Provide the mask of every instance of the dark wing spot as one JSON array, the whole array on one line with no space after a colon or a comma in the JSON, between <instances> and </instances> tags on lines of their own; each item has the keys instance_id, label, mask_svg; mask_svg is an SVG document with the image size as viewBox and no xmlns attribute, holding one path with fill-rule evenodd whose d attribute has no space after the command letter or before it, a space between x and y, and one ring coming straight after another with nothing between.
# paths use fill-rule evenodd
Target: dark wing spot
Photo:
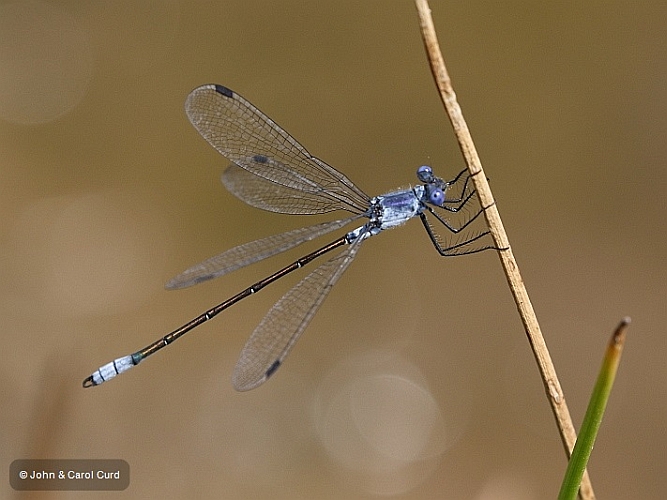
<instances>
[{"instance_id":1,"label":"dark wing spot","mask_svg":"<svg viewBox=\"0 0 667 500\"><path fill-rule=\"evenodd\" d=\"M215 85L215 90L219 93L229 98L233 98L234 92L231 90L221 85Z\"/></svg>"},{"instance_id":2,"label":"dark wing spot","mask_svg":"<svg viewBox=\"0 0 667 500\"><path fill-rule=\"evenodd\" d=\"M255 161L257 163L264 164L269 162L268 157L267 157L263 155L257 155L253 156L253 161Z\"/></svg>"},{"instance_id":3,"label":"dark wing spot","mask_svg":"<svg viewBox=\"0 0 667 500\"><path fill-rule=\"evenodd\" d=\"M280 366L281 364L280 360L276 360L269 368L266 372L265 377L266 375L267 379L273 375L277 370Z\"/></svg>"}]
</instances>

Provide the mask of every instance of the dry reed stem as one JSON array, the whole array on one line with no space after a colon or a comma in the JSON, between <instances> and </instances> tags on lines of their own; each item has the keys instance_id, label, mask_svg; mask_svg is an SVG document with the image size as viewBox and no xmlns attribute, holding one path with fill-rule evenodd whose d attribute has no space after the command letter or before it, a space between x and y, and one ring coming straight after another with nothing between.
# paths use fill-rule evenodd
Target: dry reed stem
<instances>
[{"instance_id":1,"label":"dry reed stem","mask_svg":"<svg viewBox=\"0 0 667 500\"><path fill-rule=\"evenodd\" d=\"M442 100L445 107L480 199L488 225L496 246L503 249L499 254L504 271L539 368L549 402L556 420L559 431L568 459L576 441L576 433L565 400L562 389L526 289L522 279L506 233L470 133L457 100L441 53L427 0L415 0L420 20L420 27L432 72ZM582 499L595 499L589 475L585 471L579 494Z\"/></svg>"}]
</instances>

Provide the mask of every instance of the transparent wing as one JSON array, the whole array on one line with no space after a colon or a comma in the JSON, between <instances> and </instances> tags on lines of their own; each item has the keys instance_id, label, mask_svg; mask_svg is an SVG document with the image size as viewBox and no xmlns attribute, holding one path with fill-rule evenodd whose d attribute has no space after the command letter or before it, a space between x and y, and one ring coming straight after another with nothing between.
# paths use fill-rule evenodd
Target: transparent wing
<instances>
[{"instance_id":1,"label":"transparent wing","mask_svg":"<svg viewBox=\"0 0 667 500\"><path fill-rule=\"evenodd\" d=\"M344 175L312 155L290 135L254 106L236 93L220 85L205 85L192 91L186 101L186 112L192 124L211 145L232 162L263 180L297 191L321 197L328 207L327 211L339 209L360 213L367 209L369 198ZM279 205L274 207L274 211L282 211Z\"/></svg>"},{"instance_id":2,"label":"transparent wing","mask_svg":"<svg viewBox=\"0 0 667 500\"><path fill-rule=\"evenodd\" d=\"M356 255L364 236L363 234L347 248L314 270L279 300L266 315L248 340L242 351L234 371L232 382L236 390L245 391L255 388L267 380L280 366L313 317L333 286L348 267Z\"/></svg>"},{"instance_id":3,"label":"transparent wing","mask_svg":"<svg viewBox=\"0 0 667 500\"><path fill-rule=\"evenodd\" d=\"M170 280L164 287L168 289L178 289L188 287L226 274L291 249L303 243L343 227L359 217L355 216L349 218L327 222L274 235L237 246L192 267Z\"/></svg>"},{"instance_id":4,"label":"transparent wing","mask_svg":"<svg viewBox=\"0 0 667 500\"><path fill-rule=\"evenodd\" d=\"M316 214L325 213L340 209L340 203L333 195L329 195L325 192L317 193L310 193L284 186L257 176L233 163L223 173L222 182L229 191L244 202L254 207L269 211L287 214Z\"/></svg>"}]
</instances>

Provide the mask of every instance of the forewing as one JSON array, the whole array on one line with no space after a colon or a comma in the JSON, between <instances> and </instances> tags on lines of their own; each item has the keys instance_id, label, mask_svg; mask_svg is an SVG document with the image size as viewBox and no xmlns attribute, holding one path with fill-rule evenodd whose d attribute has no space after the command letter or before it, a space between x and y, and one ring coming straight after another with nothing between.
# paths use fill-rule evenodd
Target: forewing
<instances>
[{"instance_id":1,"label":"forewing","mask_svg":"<svg viewBox=\"0 0 667 500\"><path fill-rule=\"evenodd\" d=\"M261 178L285 187L306 193L325 196L328 201L331 196L339 202L336 208L360 213L367 208L369 198L344 175L320 160L314 157L290 135L253 105L236 93L220 85L205 85L192 91L186 101L186 112L193 125L208 142L233 163Z\"/></svg>"},{"instance_id":2,"label":"forewing","mask_svg":"<svg viewBox=\"0 0 667 500\"><path fill-rule=\"evenodd\" d=\"M235 368L232 382L236 390L243 391L252 389L262 384L278 369L293 347L334 285L353 260L365 236L361 235L350 246L314 270L280 299L271 309L257 327L245 345Z\"/></svg>"}]
</instances>

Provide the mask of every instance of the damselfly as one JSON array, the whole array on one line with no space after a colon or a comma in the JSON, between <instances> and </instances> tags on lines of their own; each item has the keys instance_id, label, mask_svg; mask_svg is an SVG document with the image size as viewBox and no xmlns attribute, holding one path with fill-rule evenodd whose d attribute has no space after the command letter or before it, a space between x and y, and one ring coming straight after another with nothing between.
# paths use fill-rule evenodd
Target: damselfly
<instances>
[{"instance_id":1,"label":"damselfly","mask_svg":"<svg viewBox=\"0 0 667 500\"><path fill-rule=\"evenodd\" d=\"M363 241L385 230L398 226L418 216L436 250L443 256L468 254L495 247L489 240L487 229L474 232L472 224L483 211L479 206L469 173L465 169L449 182L437 177L429 166L417 168L418 185L370 198L344 175L311 154L290 135L240 95L221 85L205 85L194 90L186 100L186 112L193 125L206 140L232 163L223 174L222 181L229 191L251 206L278 213L306 215L319 214L340 210L349 213L348 217L293 230L241 245L188 269L168 282L165 288L172 289L187 287L231 272L288 250L362 219L358 227L247 288L137 352L117 359L103 366L83 381L84 388L98 385L127 370L239 301L255 293L276 280L337 249L341 250L310 273L275 304L253 332L243 349L233 374L233 386L240 391L250 390L260 385L276 372L332 288L357 255ZM427 217L432 217L445 228L446 237L441 239Z\"/></svg>"}]
</instances>

